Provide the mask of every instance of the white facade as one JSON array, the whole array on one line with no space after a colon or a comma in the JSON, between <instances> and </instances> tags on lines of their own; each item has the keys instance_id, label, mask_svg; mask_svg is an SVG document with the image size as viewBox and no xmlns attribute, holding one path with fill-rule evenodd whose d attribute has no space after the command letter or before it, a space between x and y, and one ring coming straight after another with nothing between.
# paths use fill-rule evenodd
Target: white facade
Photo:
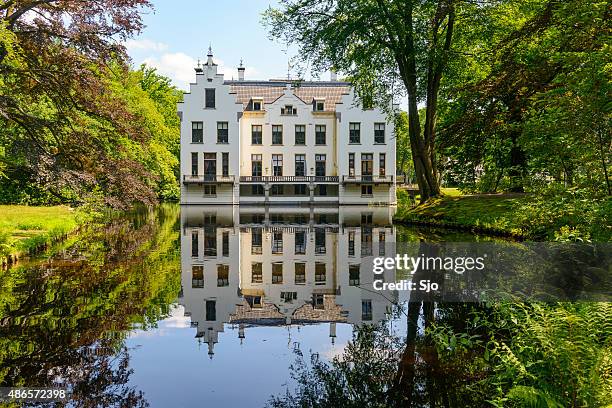
<instances>
[{"instance_id":1,"label":"white facade","mask_svg":"<svg viewBox=\"0 0 612 408\"><path fill-rule=\"evenodd\" d=\"M213 355L219 332L223 332L226 324L239 326L238 335L241 339L247 339L248 327L329 323L332 342L335 335L336 324L374 324L388 319L393 305L400 299L397 291L372 291L374 279L395 282L395 271L389 269L382 275L373 275L372 258L391 254L395 240L395 230L392 224L393 207L350 206L337 208L304 208L279 206L254 208L231 206L206 207L198 206L184 206L181 213L181 244L182 288L179 300L197 331L196 336L208 345L209 355Z\"/></svg>"},{"instance_id":2,"label":"white facade","mask_svg":"<svg viewBox=\"0 0 612 408\"><path fill-rule=\"evenodd\" d=\"M350 83L334 81L321 81L313 82L289 80L244 81L244 68L239 68L239 81L227 81L218 73L210 49L207 63L196 68L196 81L177 108L181 119L181 204L286 204L295 203L381 205L395 204L395 139L393 123L387 120L386 114L378 109L363 110L358 104Z\"/></svg>"}]
</instances>

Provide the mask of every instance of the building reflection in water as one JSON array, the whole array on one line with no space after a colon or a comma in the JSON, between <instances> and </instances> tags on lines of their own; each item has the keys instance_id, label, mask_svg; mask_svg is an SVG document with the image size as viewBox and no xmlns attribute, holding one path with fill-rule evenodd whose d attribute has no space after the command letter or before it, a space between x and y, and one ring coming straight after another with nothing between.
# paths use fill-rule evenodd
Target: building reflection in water
<instances>
[{"instance_id":1,"label":"building reflection in water","mask_svg":"<svg viewBox=\"0 0 612 408\"><path fill-rule=\"evenodd\" d=\"M398 295L395 291L372 291L373 276L371 258L377 256L391 256L388 244L395 242L395 230L392 223L394 207L339 207L331 208L269 207L263 208L228 206L213 207L183 206L181 213L181 250L182 286L180 301L197 332L196 337L208 344L208 352L212 359L219 334L227 323L238 328L238 335L242 342L247 337L248 327L319 324L329 324L329 336L334 343L337 323L360 324L377 323L390 317L392 303L397 301ZM390 282L395 281L395 271L387 271L384 275L375 277Z\"/></svg>"}]
</instances>

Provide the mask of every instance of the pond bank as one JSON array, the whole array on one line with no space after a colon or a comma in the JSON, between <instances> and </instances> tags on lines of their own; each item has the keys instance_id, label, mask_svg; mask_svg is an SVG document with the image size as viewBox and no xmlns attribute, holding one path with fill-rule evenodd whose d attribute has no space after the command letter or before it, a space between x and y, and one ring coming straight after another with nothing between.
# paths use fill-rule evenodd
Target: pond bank
<instances>
[{"instance_id":1,"label":"pond bank","mask_svg":"<svg viewBox=\"0 0 612 408\"><path fill-rule=\"evenodd\" d=\"M409 197L399 194L398 199L398 210L394 218L396 222L413 225L422 225L449 228L500 236L512 237L518 239L528 238L529 234L519 222L517 215L522 205L530 201L530 197L522 194L477 195L471 196L445 196L430 200L414 207Z\"/></svg>"},{"instance_id":2,"label":"pond bank","mask_svg":"<svg viewBox=\"0 0 612 408\"><path fill-rule=\"evenodd\" d=\"M12 264L20 257L43 250L50 245L65 238L71 233L78 229L82 222L76 210L66 206L41 207L35 206L7 205L0 205L0 265L4 266Z\"/></svg>"}]
</instances>

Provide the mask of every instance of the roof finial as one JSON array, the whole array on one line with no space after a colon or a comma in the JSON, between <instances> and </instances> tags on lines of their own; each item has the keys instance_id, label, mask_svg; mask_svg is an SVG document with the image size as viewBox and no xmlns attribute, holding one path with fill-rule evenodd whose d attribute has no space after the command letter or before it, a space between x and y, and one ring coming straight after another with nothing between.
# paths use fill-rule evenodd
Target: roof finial
<instances>
[{"instance_id":1,"label":"roof finial","mask_svg":"<svg viewBox=\"0 0 612 408\"><path fill-rule=\"evenodd\" d=\"M207 65L210 66L214 65L213 59L212 46L210 43L209 45L207 57Z\"/></svg>"},{"instance_id":2,"label":"roof finial","mask_svg":"<svg viewBox=\"0 0 612 408\"><path fill-rule=\"evenodd\" d=\"M242 68L243 66L243 59L241 58L239 67Z\"/></svg>"}]
</instances>

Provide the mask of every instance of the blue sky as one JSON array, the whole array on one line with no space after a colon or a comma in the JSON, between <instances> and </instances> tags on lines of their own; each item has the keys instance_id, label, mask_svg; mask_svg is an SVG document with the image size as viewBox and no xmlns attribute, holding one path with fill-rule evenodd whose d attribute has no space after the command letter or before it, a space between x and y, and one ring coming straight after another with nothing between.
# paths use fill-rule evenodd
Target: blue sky
<instances>
[{"instance_id":1,"label":"blue sky","mask_svg":"<svg viewBox=\"0 0 612 408\"><path fill-rule=\"evenodd\" d=\"M288 58L296 51L284 52L282 44L268 40L268 33L261 23L261 13L271 5L277 5L275 0L224 0L220 1L202 0L152 0L155 10L142 16L146 27L140 35L126 43L128 52L136 66L143 62L156 67L162 73L172 78L175 84L183 89L187 89L189 82L193 82L195 78L193 69L198 59L205 60L209 44L212 44L215 61L220 65L219 69L227 80L237 76L236 68L242 58L246 67L246 79L286 78Z\"/></svg>"}]
</instances>

